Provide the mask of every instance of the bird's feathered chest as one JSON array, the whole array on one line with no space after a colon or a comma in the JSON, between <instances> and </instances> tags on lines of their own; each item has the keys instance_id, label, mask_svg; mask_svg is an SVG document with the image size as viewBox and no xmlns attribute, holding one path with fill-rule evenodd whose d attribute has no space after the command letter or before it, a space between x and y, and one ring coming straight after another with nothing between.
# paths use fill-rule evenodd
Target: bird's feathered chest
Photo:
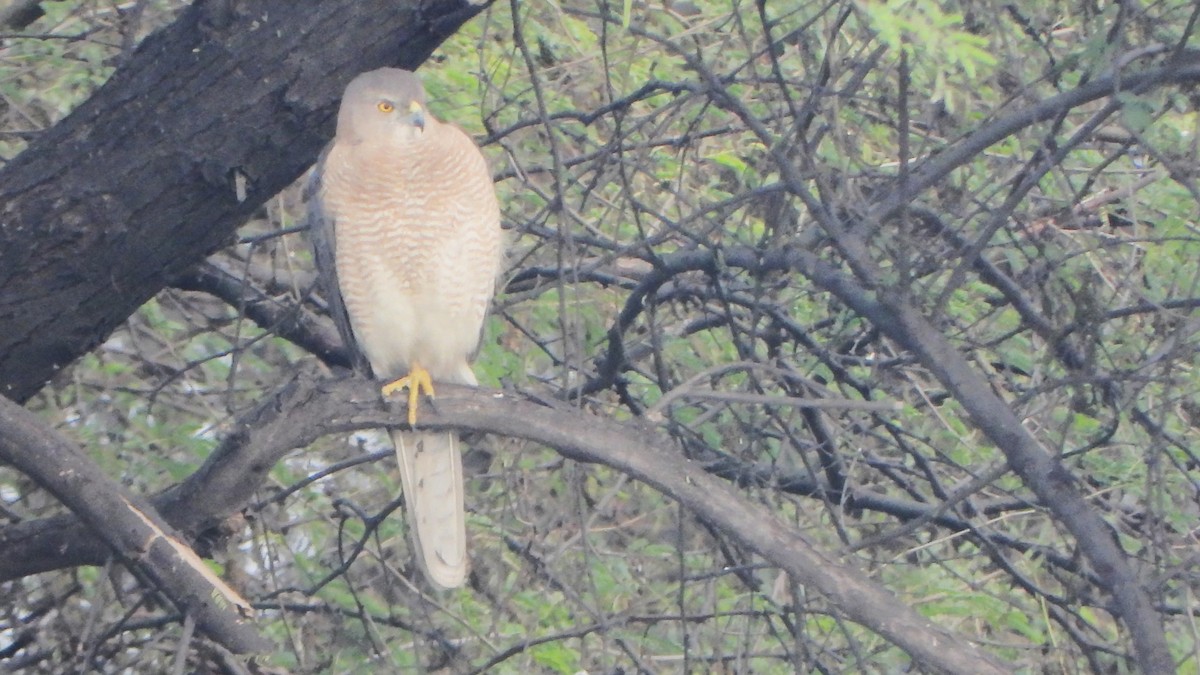
<instances>
[{"instance_id":1,"label":"bird's feathered chest","mask_svg":"<svg viewBox=\"0 0 1200 675\"><path fill-rule=\"evenodd\" d=\"M414 147L390 148L353 148L354 152L343 152L335 145L326 161L322 194L324 207L334 223L339 274L356 276L355 271L371 279L409 285L432 282L437 273L453 263L476 224L470 184L479 167L471 167L441 144L432 143Z\"/></svg>"},{"instance_id":2,"label":"bird's feathered chest","mask_svg":"<svg viewBox=\"0 0 1200 675\"><path fill-rule=\"evenodd\" d=\"M475 347L499 270L501 239L499 211L487 163L469 138L456 129L441 127L452 142L396 148L341 145L335 142L325 157L320 174L319 211L330 232L337 285L356 340L378 377L396 375L415 360L440 377L465 377L467 358Z\"/></svg>"}]
</instances>

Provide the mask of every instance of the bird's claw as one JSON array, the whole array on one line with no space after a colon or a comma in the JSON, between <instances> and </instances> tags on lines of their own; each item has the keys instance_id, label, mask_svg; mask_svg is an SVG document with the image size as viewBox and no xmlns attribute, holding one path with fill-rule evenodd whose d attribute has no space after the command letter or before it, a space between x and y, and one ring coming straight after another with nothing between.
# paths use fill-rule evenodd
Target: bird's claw
<instances>
[{"instance_id":1,"label":"bird's claw","mask_svg":"<svg viewBox=\"0 0 1200 675\"><path fill-rule=\"evenodd\" d=\"M408 392L408 416L407 420L410 427L415 427L420 396L422 391L432 399L435 394L432 379L428 372L421 366L413 364L409 374L383 386L381 392L384 397L388 397L395 392L407 388Z\"/></svg>"}]
</instances>

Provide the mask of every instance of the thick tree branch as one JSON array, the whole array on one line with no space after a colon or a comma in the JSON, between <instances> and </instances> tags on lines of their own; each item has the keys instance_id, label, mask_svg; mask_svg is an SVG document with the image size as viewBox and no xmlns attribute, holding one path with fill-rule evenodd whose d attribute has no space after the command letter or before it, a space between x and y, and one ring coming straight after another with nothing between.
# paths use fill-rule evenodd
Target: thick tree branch
<instances>
[{"instance_id":1,"label":"thick tree branch","mask_svg":"<svg viewBox=\"0 0 1200 675\"><path fill-rule=\"evenodd\" d=\"M209 260L172 280L172 286L181 290L207 293L220 299L239 311L262 328L312 353L330 367L351 368L350 359L331 321L322 322L301 303L283 303L255 285L250 278L241 278L215 260Z\"/></svg>"},{"instance_id":2,"label":"thick tree branch","mask_svg":"<svg viewBox=\"0 0 1200 675\"><path fill-rule=\"evenodd\" d=\"M168 27L147 38L99 91L0 170L0 326L0 394L23 403L59 370L103 340L123 320L168 282L228 242L235 229L262 204L299 176L311 164L331 134L335 105L347 81L359 72L385 65L416 66L481 7L457 0L332 0L318 3L289 0L248 0L237 3L199 0Z\"/></svg>"},{"instance_id":3,"label":"thick tree branch","mask_svg":"<svg viewBox=\"0 0 1200 675\"><path fill-rule=\"evenodd\" d=\"M731 487L673 449L672 443L647 424L623 425L569 408L554 408L524 400L507 393L439 386L439 399L422 416L422 428L449 428L492 433L541 442L578 461L606 464L651 485L785 571L798 582L819 590L852 619L874 629L930 668L942 672L1007 672L1000 663L955 635L933 625L847 563L821 553L767 510L746 501ZM294 448L306 446L323 434L386 426L404 420L404 405L380 403L377 384L363 379L311 381L300 377L239 422L222 445L190 479L154 501L166 519L180 529L193 534L215 523L229 511L247 503L276 461ZM19 524L0 533L0 550L19 550L34 555L54 544L63 546L58 555L74 564L97 564L104 553L80 531L64 540L57 534ZM20 556L0 556L0 581L36 571L21 568Z\"/></svg>"},{"instance_id":4,"label":"thick tree branch","mask_svg":"<svg viewBox=\"0 0 1200 675\"><path fill-rule=\"evenodd\" d=\"M182 612L195 618L197 625L214 639L236 653L264 651L270 646L255 631L243 613L250 605L211 573L205 565L141 497L135 496L114 480L105 475L102 469L64 437L48 428L34 414L0 396L0 459L29 476L80 517L89 531L178 606Z\"/></svg>"},{"instance_id":5,"label":"thick tree branch","mask_svg":"<svg viewBox=\"0 0 1200 675\"><path fill-rule=\"evenodd\" d=\"M15 29L23 29L45 14L41 6L45 0L5 0L0 3L0 26Z\"/></svg>"}]
</instances>

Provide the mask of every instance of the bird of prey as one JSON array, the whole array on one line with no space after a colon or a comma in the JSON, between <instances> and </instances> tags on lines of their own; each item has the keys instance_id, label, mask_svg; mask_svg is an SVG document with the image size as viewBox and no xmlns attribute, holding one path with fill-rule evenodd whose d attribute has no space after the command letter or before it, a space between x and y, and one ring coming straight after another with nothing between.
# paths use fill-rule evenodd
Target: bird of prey
<instances>
[{"instance_id":1,"label":"bird of prey","mask_svg":"<svg viewBox=\"0 0 1200 675\"><path fill-rule=\"evenodd\" d=\"M470 137L456 126L439 121L428 112L425 92L418 76L408 71L385 67L359 75L347 87L338 113L336 135L318 162L309 191L309 218L316 259L330 311L358 366L384 382L383 395L408 388L408 424L416 429L418 404L421 394L434 395L433 381L476 385L470 362L476 350L501 263L502 243L499 208L486 159ZM391 431L399 463L413 547L429 581L444 590L462 585L468 573L461 457L455 433L415 431Z\"/></svg>"}]
</instances>

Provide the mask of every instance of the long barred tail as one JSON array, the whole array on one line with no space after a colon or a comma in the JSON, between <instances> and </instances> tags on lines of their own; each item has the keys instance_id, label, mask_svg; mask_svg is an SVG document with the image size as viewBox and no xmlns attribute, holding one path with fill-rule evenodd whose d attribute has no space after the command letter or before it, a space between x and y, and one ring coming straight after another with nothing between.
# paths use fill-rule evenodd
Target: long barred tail
<instances>
[{"instance_id":1,"label":"long barred tail","mask_svg":"<svg viewBox=\"0 0 1200 675\"><path fill-rule=\"evenodd\" d=\"M456 434L449 432L406 432L392 431L391 435L401 470L402 484L413 548L429 580L440 589L458 588L465 582L468 571L466 544L463 477L459 440Z\"/></svg>"}]
</instances>

